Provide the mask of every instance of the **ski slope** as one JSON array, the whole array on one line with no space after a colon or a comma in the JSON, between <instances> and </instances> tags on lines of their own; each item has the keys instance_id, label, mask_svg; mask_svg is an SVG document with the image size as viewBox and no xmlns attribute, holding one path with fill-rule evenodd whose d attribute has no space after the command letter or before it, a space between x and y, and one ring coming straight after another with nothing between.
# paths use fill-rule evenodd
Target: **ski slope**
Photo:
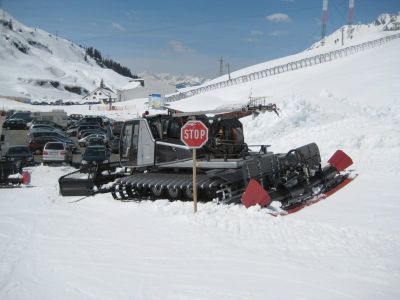
<instances>
[{"instance_id":1,"label":"ski slope","mask_svg":"<svg viewBox=\"0 0 400 300\"><path fill-rule=\"evenodd\" d=\"M174 107L190 111L246 102L250 93L254 96L267 96L282 109L280 118L273 114L264 114L254 119L250 117L243 120L247 144L271 143L273 152L283 152L310 142L317 142L324 160L340 147L354 159L354 168L359 175L354 182L329 198L290 216L274 218L258 207L247 209L238 205L199 204L198 213L193 216L191 203L160 201L135 203L114 201L110 195L97 195L72 204L76 197L60 197L56 178L70 171L70 167L55 167L41 166L32 168L32 188L0 190L0 299L273 299L399 299L400 265L398 257L400 249L400 206L398 192L398 177L400 173L400 74L398 70L400 41L394 41L381 47L328 63L196 96L174 103ZM140 112L143 105L117 113L122 120ZM70 106L69 111L82 112L82 106Z\"/></svg>"}]
</instances>

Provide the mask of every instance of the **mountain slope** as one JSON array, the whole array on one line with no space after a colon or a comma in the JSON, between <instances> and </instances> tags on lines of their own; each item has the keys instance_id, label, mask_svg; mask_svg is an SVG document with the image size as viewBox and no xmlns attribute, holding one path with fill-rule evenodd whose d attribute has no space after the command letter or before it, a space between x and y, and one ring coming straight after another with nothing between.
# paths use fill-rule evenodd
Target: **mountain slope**
<instances>
[{"instance_id":1,"label":"mountain slope","mask_svg":"<svg viewBox=\"0 0 400 300\"><path fill-rule=\"evenodd\" d=\"M90 57L85 57L85 49L69 41L42 30L25 26L0 9L1 20L0 25L0 61L1 65L0 78L0 96L10 96L34 99L39 99L44 97L65 99L72 98L77 98L98 86L102 78L106 85L114 89L123 86L129 82L129 78L120 75L110 69L103 69Z\"/></svg>"},{"instance_id":2,"label":"mountain slope","mask_svg":"<svg viewBox=\"0 0 400 300\"><path fill-rule=\"evenodd\" d=\"M260 71L273 67L302 59L331 51L377 39L400 32L400 13L394 15L386 14L382 14L374 21L368 24L363 24L353 25L353 29L351 37L350 39L347 35L347 26L344 26L344 36L343 47L341 41L341 35L342 29L340 28L335 31L330 35L325 38L325 45L321 47L321 41L317 42L304 51L302 52L268 61L231 72L231 78L235 78L241 76ZM216 83L228 80L228 74L218 77L206 82L205 86L209 84ZM336 44L334 40L338 40Z\"/></svg>"}]
</instances>

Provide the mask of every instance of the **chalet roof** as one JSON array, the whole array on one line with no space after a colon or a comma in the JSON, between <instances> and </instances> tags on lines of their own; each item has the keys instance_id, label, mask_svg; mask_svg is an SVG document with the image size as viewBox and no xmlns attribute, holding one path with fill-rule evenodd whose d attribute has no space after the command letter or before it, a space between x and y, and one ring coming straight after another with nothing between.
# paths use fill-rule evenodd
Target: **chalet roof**
<instances>
[{"instance_id":1,"label":"chalet roof","mask_svg":"<svg viewBox=\"0 0 400 300\"><path fill-rule=\"evenodd\" d=\"M102 92L103 95L108 98L109 97L113 98L117 98L117 94L109 88L107 87L101 88L103 87L97 87L97 88L83 97L83 99L89 96L94 94L96 92Z\"/></svg>"}]
</instances>

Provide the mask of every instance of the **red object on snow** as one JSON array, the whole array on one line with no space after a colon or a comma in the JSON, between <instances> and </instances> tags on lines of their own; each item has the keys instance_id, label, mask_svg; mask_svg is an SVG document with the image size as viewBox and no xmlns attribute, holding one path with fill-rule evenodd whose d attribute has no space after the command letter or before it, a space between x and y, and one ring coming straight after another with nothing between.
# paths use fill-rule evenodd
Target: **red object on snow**
<instances>
[{"instance_id":1,"label":"red object on snow","mask_svg":"<svg viewBox=\"0 0 400 300\"><path fill-rule=\"evenodd\" d=\"M340 172L344 170L353 164L353 162L351 158L344 152L341 150L337 150L328 161L329 164L331 165L335 168Z\"/></svg>"},{"instance_id":2,"label":"red object on snow","mask_svg":"<svg viewBox=\"0 0 400 300\"><path fill-rule=\"evenodd\" d=\"M22 177L22 184L26 184L24 185L30 184L30 182L31 180L29 171L25 170L23 170Z\"/></svg>"},{"instance_id":3,"label":"red object on snow","mask_svg":"<svg viewBox=\"0 0 400 300\"><path fill-rule=\"evenodd\" d=\"M268 206L271 202L272 200L270 196L266 190L255 180L251 179L242 197L242 202L246 208L259 204L262 207Z\"/></svg>"}]
</instances>

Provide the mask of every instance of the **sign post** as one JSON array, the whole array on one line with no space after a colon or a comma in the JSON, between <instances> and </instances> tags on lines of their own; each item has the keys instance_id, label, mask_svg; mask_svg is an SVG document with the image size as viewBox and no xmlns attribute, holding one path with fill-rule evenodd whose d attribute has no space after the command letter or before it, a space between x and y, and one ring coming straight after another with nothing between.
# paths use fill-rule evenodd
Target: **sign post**
<instances>
[{"instance_id":1,"label":"sign post","mask_svg":"<svg viewBox=\"0 0 400 300\"><path fill-rule=\"evenodd\" d=\"M194 213L198 212L197 211L197 164L196 149L202 147L208 140L208 129L206 125L202 122L198 120L189 120L181 129L181 139L184 144L188 147L192 149L193 157L193 182L192 187L193 185L192 192L193 197Z\"/></svg>"},{"instance_id":2,"label":"sign post","mask_svg":"<svg viewBox=\"0 0 400 300\"><path fill-rule=\"evenodd\" d=\"M193 203L194 213L198 212L197 211L197 163L196 152L196 148L193 148L192 150L193 158L192 156L193 162L193 167L192 165L193 173L193 180L192 187Z\"/></svg>"}]
</instances>

